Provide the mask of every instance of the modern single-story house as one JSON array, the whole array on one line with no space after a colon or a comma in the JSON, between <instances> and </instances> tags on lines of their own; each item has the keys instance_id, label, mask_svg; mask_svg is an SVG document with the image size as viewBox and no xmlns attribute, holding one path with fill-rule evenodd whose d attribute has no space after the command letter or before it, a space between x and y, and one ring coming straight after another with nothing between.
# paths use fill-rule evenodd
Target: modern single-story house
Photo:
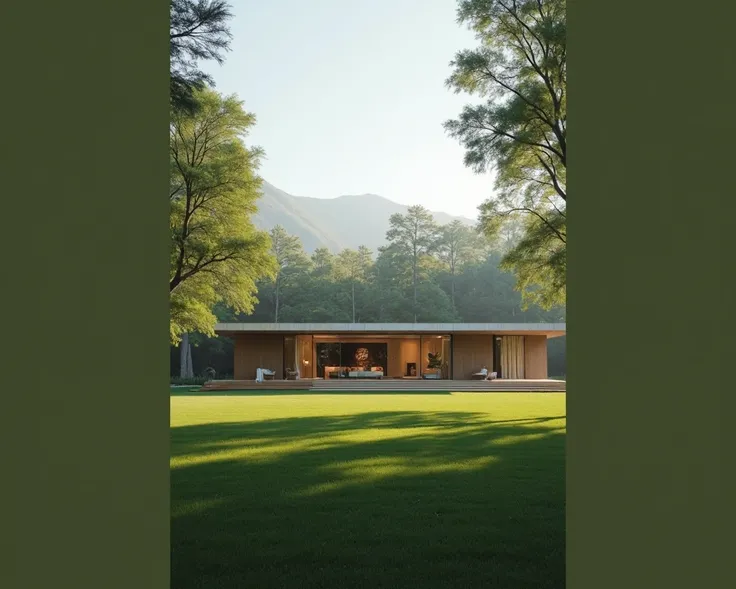
<instances>
[{"instance_id":1,"label":"modern single-story house","mask_svg":"<svg viewBox=\"0 0 736 589\"><path fill-rule=\"evenodd\" d=\"M234 379L239 380L254 380L258 368L272 370L276 378L327 379L354 379L411 378L470 380L484 368L490 372L496 372L499 379L547 379L547 339L565 335L566 324L502 323L477 324L385 323L303 323L221 323L214 328L218 335L230 337L234 342Z\"/></svg>"}]
</instances>

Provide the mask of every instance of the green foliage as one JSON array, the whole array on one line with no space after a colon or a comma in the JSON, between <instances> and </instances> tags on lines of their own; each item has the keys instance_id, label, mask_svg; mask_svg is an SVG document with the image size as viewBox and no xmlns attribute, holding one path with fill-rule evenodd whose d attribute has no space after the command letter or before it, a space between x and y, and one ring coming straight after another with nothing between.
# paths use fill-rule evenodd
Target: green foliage
<instances>
[{"instance_id":1,"label":"green foliage","mask_svg":"<svg viewBox=\"0 0 736 589\"><path fill-rule=\"evenodd\" d=\"M283 302L283 292L291 286L310 270L311 262L307 256L298 237L289 235L283 227L277 226L270 231L271 245L271 253L276 263L276 271L273 277L274 287L273 291L274 311L273 321L277 323L282 319L281 306Z\"/></svg>"},{"instance_id":2,"label":"green foliage","mask_svg":"<svg viewBox=\"0 0 736 589\"><path fill-rule=\"evenodd\" d=\"M416 291L416 307L412 280L412 258L398 254L389 246L382 249L374 262L368 248L344 250L336 254L317 250L309 261L297 240L278 227L275 242L290 245L280 249L286 280L281 280L279 322L411 322L416 321L437 322L527 322L564 321L564 307L554 306L545 312L534 300L522 300L522 294L514 290L514 276L502 267L500 253L489 247L482 238L479 245L456 257L454 272L439 241L432 254L425 254L418 265L418 281ZM273 322L275 318L275 280L259 281L259 302L252 316L229 314L227 321ZM471 229L464 237L472 243L479 239Z\"/></svg>"},{"instance_id":3,"label":"green foliage","mask_svg":"<svg viewBox=\"0 0 736 589\"><path fill-rule=\"evenodd\" d=\"M213 285L203 280L193 280L183 283L174 291L170 293L170 341L177 344L185 332L198 332L212 336L214 335L214 327L216 323L216 316L212 313L211 309L220 298L217 294Z\"/></svg>"},{"instance_id":4,"label":"green foliage","mask_svg":"<svg viewBox=\"0 0 736 589\"><path fill-rule=\"evenodd\" d=\"M357 305L356 290L359 297L364 288L365 283L373 267L372 251L364 246L360 246L357 251L349 249L342 250L338 255L334 265L334 275L338 282L345 285L346 291L350 299L351 307L351 312L350 319L355 323L360 314L361 307Z\"/></svg>"},{"instance_id":5,"label":"green foliage","mask_svg":"<svg viewBox=\"0 0 736 589\"><path fill-rule=\"evenodd\" d=\"M438 257L450 271L450 294L453 305L455 304L456 276L459 267L469 263L481 260L484 254L489 250L488 243L484 240L474 231L458 220L451 223L441 228L438 244Z\"/></svg>"},{"instance_id":6,"label":"green foliage","mask_svg":"<svg viewBox=\"0 0 736 589\"><path fill-rule=\"evenodd\" d=\"M479 48L459 52L452 63L453 71L447 82L453 90L483 97L486 102L466 106L457 119L446 122L445 127L465 148L465 164L480 173L492 168L496 173L496 195L481 207L481 226L489 238L496 239L505 225L518 222L522 215L525 235L506 256L503 264L517 273L517 286L527 299L549 307L565 299L564 259L566 247L566 0L460 0L458 13L459 21L474 30L480 44ZM551 265L547 271L540 267L545 264Z\"/></svg>"},{"instance_id":7,"label":"green foliage","mask_svg":"<svg viewBox=\"0 0 736 589\"><path fill-rule=\"evenodd\" d=\"M335 257L327 248L321 247L314 251L311 257L311 261L314 269L313 272L316 277L329 278L334 271Z\"/></svg>"},{"instance_id":8,"label":"green foliage","mask_svg":"<svg viewBox=\"0 0 736 589\"><path fill-rule=\"evenodd\" d=\"M443 363L441 354L437 353L436 355L430 352L428 354L428 369L438 369L442 367Z\"/></svg>"},{"instance_id":9,"label":"green foliage","mask_svg":"<svg viewBox=\"0 0 736 589\"><path fill-rule=\"evenodd\" d=\"M440 228L437 249L439 259L445 263L452 274L464 264L480 260L488 249L486 242L474 231L458 220L456 220Z\"/></svg>"},{"instance_id":10,"label":"green foliage","mask_svg":"<svg viewBox=\"0 0 736 589\"><path fill-rule=\"evenodd\" d=\"M334 264L335 277L339 280L344 280L351 283L356 282L365 282L373 266L372 252L364 246L360 246L358 250L346 249L342 250L336 257Z\"/></svg>"},{"instance_id":11,"label":"green foliage","mask_svg":"<svg viewBox=\"0 0 736 589\"><path fill-rule=\"evenodd\" d=\"M201 386L213 379L208 375L206 376L184 377L177 376L170 378L170 385L175 386L184 386L188 385L195 386Z\"/></svg>"},{"instance_id":12,"label":"green foliage","mask_svg":"<svg viewBox=\"0 0 736 589\"><path fill-rule=\"evenodd\" d=\"M249 217L255 212L261 180L256 174L260 151L246 148L242 140L255 122L254 116L244 111L242 103L234 97L223 97L211 90L201 90L194 93L200 107L194 112L175 111L172 115L170 131L170 221L171 249L170 266L171 340L177 342L183 332L196 331L212 335L216 318L212 310L215 304L221 301L238 313L251 313L256 302L256 281L273 274L275 268L269 252L269 235L255 229Z\"/></svg>"},{"instance_id":13,"label":"green foliage","mask_svg":"<svg viewBox=\"0 0 736 589\"><path fill-rule=\"evenodd\" d=\"M566 252L565 243L555 237L555 231L565 231L566 220L563 214L550 213L544 222L533 216L527 217L525 225L526 230L521 242L507 253L503 260L501 267L515 272L517 279L517 288L522 292L522 308L526 310L531 303L548 310L557 305L564 305L566 301Z\"/></svg>"},{"instance_id":14,"label":"green foliage","mask_svg":"<svg viewBox=\"0 0 736 589\"><path fill-rule=\"evenodd\" d=\"M418 284L428 274L422 271L432 265L431 254L437 250L440 238L439 229L430 212L425 208L419 205L408 207L407 213L403 215L396 213L389 218L389 226L386 236L389 245L381 250L381 254L390 258L390 263L399 271L404 270L404 275L410 281L413 293L413 317L416 322L419 313Z\"/></svg>"},{"instance_id":15,"label":"green foliage","mask_svg":"<svg viewBox=\"0 0 736 589\"><path fill-rule=\"evenodd\" d=\"M417 265L420 259L436 250L439 238L439 228L428 210L420 205L416 205L408 208L407 212L404 216L398 213L392 215L389 220L389 228L386 237L388 243L387 250L392 252L398 258L402 258L409 261L412 269Z\"/></svg>"},{"instance_id":16,"label":"green foliage","mask_svg":"<svg viewBox=\"0 0 736 589\"><path fill-rule=\"evenodd\" d=\"M197 64L201 61L213 60L221 64L224 60L223 54L229 50L231 35L228 24L233 15L229 3L223 0L170 0L170 101L173 110L193 112L198 106L195 92L213 84L212 77L200 70Z\"/></svg>"},{"instance_id":17,"label":"green foliage","mask_svg":"<svg viewBox=\"0 0 736 589\"><path fill-rule=\"evenodd\" d=\"M454 322L459 319L458 315L449 295L440 285L433 281L428 280L421 283L417 286L416 303L416 322L428 322L449 323ZM414 318L408 318L404 320L410 322ZM405 299L409 299L408 295Z\"/></svg>"}]
</instances>

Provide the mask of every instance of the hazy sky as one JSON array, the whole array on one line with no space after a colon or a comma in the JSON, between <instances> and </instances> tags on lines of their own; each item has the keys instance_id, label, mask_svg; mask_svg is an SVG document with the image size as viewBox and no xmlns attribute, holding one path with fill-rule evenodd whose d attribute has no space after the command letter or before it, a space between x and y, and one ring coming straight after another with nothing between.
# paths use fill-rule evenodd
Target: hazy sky
<instances>
[{"instance_id":1,"label":"hazy sky","mask_svg":"<svg viewBox=\"0 0 736 589\"><path fill-rule=\"evenodd\" d=\"M492 178L489 174L477 175L463 166L463 148L445 133L441 123L458 115L464 104L477 98L454 94L444 86L455 51L476 46L472 33L456 24L456 0L231 0L235 14L231 27L234 38L224 65L207 66L221 92L237 94L258 120L248 143L262 146L267 154L260 171L265 180L292 195L330 198L345 194L375 193L403 204L422 204L430 209L476 218L478 205L492 192Z\"/></svg>"}]
</instances>

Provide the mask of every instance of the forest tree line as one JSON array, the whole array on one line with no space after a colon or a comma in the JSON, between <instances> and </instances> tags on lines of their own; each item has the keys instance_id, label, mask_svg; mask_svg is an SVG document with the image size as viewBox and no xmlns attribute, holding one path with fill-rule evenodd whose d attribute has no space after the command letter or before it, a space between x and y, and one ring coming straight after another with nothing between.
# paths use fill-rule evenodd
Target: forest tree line
<instances>
[{"instance_id":1,"label":"forest tree line","mask_svg":"<svg viewBox=\"0 0 736 589\"><path fill-rule=\"evenodd\" d=\"M396 214L391 217L385 245L374 252L365 247L332 253L326 248L319 248L309 255L298 238L278 226L270 230L271 254L276 261L276 270L272 275L257 282L257 301L252 313L240 313L224 304L217 304L215 311L219 321L270 323L342 322L346 323L403 322L472 323L479 322L565 322L565 307L559 305L546 310L534 304L526 305L515 285L514 274L499 267L505 252L515 245L513 235L492 242L458 220L444 227L436 224L431 214L421 206L412 206L405 215ZM210 366L220 375L232 375L232 343L229 339L191 335L194 373L200 373ZM564 337L550 342L550 373L560 377L565 372ZM172 374L179 374L179 354L172 348Z\"/></svg>"}]
</instances>

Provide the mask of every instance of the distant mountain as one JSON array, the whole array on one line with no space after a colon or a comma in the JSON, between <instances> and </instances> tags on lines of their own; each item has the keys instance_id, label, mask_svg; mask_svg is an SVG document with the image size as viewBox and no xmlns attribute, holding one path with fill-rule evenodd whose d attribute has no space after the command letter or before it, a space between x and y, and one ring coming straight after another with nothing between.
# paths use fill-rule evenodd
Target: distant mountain
<instances>
[{"instance_id":1,"label":"distant mountain","mask_svg":"<svg viewBox=\"0 0 736 589\"><path fill-rule=\"evenodd\" d=\"M307 252L311 252L320 247L326 247L334 252L347 248L356 248L362 244L375 251L385 243L385 235L389 227L389 217L395 213L405 214L408 207L379 196L371 194L342 196L330 199L293 196L264 181L261 197L258 202L258 212L254 217L255 224L261 229L269 230L279 223L291 234L299 236ZM469 226L475 224L472 220L439 212L432 212L438 224L444 225L458 219Z\"/></svg>"}]
</instances>

